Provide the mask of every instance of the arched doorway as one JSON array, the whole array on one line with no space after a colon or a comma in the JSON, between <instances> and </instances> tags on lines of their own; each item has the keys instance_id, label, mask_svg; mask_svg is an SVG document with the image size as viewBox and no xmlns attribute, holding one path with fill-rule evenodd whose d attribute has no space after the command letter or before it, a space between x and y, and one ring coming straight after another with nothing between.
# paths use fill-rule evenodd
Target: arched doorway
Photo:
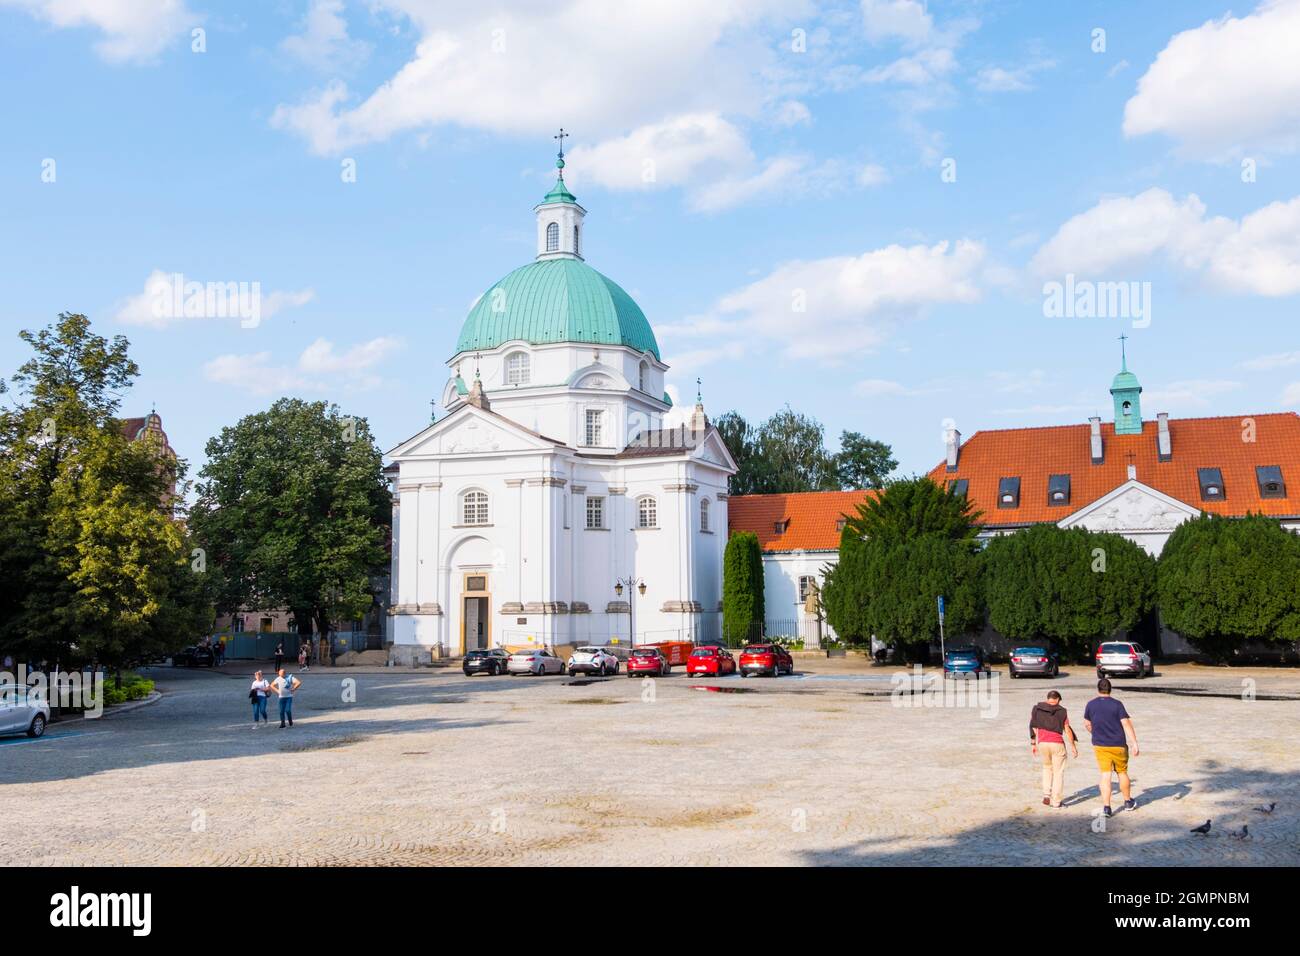
<instances>
[{"instance_id":1,"label":"arched doorway","mask_svg":"<svg viewBox=\"0 0 1300 956\"><path fill-rule=\"evenodd\" d=\"M450 641L452 653L462 655L469 650L491 647L493 639L492 616L492 572L495 566L496 549L487 539L478 535L473 535L456 542L451 548L446 564L450 611Z\"/></svg>"}]
</instances>

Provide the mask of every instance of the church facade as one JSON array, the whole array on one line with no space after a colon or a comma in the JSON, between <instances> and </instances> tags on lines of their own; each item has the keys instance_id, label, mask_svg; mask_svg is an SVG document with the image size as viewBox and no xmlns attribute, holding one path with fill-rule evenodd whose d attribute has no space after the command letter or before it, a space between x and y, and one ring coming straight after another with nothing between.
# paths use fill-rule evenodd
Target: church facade
<instances>
[{"instance_id":1,"label":"church facade","mask_svg":"<svg viewBox=\"0 0 1300 956\"><path fill-rule=\"evenodd\" d=\"M437 419L388 453L393 491L392 594L389 635L394 659L454 656L476 648L701 639L715 635L720 607L722 554L728 529L728 480L736 465L699 403L675 425L657 341L641 308L620 286L585 263L584 210L564 183L562 152L555 186L536 207L537 257L492 285L471 308L455 345Z\"/></svg>"}]
</instances>

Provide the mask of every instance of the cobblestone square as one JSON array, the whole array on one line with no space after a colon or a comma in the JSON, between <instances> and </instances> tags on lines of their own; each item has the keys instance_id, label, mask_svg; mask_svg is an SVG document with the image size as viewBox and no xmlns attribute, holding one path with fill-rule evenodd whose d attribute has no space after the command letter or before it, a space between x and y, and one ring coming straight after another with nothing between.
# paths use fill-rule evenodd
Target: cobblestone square
<instances>
[{"instance_id":1,"label":"cobblestone square","mask_svg":"<svg viewBox=\"0 0 1300 956\"><path fill-rule=\"evenodd\" d=\"M995 710L894 706L889 669L803 661L795 677L697 682L677 673L661 680L463 677L458 671L312 669L304 674L293 729L252 728L243 669L228 664L229 674L158 669L162 700L126 715L52 725L45 739L0 738L0 864L329 865L333 864L898 865L1294 865L1300 862L1300 747L1296 746L1300 677L1289 671L1174 667L1147 681L1116 681L1116 693L1133 715L1142 751L1130 764L1140 810L1118 813L1094 833L1098 775L1081 719L1095 682L1090 668L1071 667L1058 681L998 680ZM1040 804L1039 768L1027 745L1028 710L1051 686L1061 690L1081 738L1080 759L1068 762L1065 810L1050 810ZM1208 837L1187 832L1208 818L1215 822ZM1242 700L1243 679L1254 680L1255 700ZM1276 801L1272 815L1252 809ZM1249 839L1232 837L1247 824Z\"/></svg>"}]
</instances>

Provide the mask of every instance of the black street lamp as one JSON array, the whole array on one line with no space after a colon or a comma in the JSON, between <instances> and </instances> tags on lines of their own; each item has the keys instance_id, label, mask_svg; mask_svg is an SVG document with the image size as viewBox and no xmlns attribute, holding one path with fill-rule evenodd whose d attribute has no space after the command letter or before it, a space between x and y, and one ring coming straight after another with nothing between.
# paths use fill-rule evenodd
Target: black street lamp
<instances>
[{"instance_id":1,"label":"black street lamp","mask_svg":"<svg viewBox=\"0 0 1300 956\"><path fill-rule=\"evenodd\" d=\"M628 591L629 635L630 646L635 647L634 614L634 603L635 597L634 590L642 596L646 593L646 584L644 580L629 576L630 577L617 579L614 588L616 595L621 597L626 586Z\"/></svg>"}]
</instances>

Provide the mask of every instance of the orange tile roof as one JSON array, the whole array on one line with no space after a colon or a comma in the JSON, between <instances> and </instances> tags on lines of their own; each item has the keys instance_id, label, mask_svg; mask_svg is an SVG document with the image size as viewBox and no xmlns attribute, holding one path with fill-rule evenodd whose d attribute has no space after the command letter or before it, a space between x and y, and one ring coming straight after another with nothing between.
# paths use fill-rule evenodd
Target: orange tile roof
<instances>
[{"instance_id":1,"label":"orange tile roof","mask_svg":"<svg viewBox=\"0 0 1300 956\"><path fill-rule=\"evenodd\" d=\"M853 490L779 494L733 496L728 501L729 531L752 531L757 535L762 549L767 552L806 550L838 550L840 533L837 523L841 517L855 515L858 506L879 492L867 490ZM776 533L775 526L778 521L789 521L783 534Z\"/></svg>"},{"instance_id":2,"label":"orange tile roof","mask_svg":"<svg viewBox=\"0 0 1300 956\"><path fill-rule=\"evenodd\" d=\"M1089 424L978 431L960 446L957 471L949 473L943 461L928 473L936 482L968 479L967 495L983 514L982 524L995 526L1058 521L1108 493L1128 480L1128 464L1136 465L1136 480L1187 504L1211 513L1240 517L1251 511L1279 517L1300 515L1300 416L1293 412L1226 417L1170 419L1171 461L1158 461L1157 421L1145 421L1141 435L1115 435L1113 423L1101 423L1104 462L1094 466L1091 461ZM1261 498L1254 469L1261 464L1281 467L1286 494L1284 498ZM1220 468L1226 497L1221 501L1202 501L1196 469L1206 467ZM1070 474L1070 502L1064 506L1048 506L1047 486L1050 474ZM999 479L1018 476L1021 480L1019 508L997 508ZM1243 440L1248 421L1255 422L1254 442Z\"/></svg>"}]
</instances>

